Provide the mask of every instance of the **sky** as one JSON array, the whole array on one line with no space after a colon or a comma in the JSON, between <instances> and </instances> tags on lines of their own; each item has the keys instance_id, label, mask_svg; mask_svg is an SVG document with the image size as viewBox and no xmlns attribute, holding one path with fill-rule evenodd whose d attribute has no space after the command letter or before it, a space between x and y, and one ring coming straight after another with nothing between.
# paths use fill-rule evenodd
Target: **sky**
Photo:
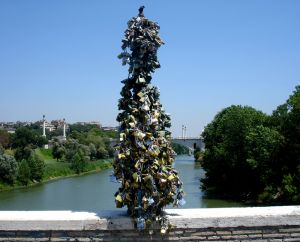
<instances>
[{"instance_id":1,"label":"sky","mask_svg":"<svg viewBox=\"0 0 300 242\"><path fill-rule=\"evenodd\" d=\"M99 121L104 126L116 126L117 106L123 79L127 77L128 66L123 66L117 56L121 51L121 43L128 20L137 15L139 6L145 5L144 13L146 17L160 24L160 34L165 43L158 51L158 57L162 67L153 74L153 84L159 87L161 93L160 100L167 112L171 114L173 136L180 136L182 125L187 127L187 136L199 136L206 125L213 120L214 116L223 109L231 105L248 105L269 114L279 105L284 103L300 83L300 1L296 0L205 0L188 0L184 1L166 0L162 1L156 0L88 0L47 0L43 1L35 0L0 0L0 121L38 121L45 114L47 120L60 119L65 118L67 122L88 121Z\"/></svg>"}]
</instances>

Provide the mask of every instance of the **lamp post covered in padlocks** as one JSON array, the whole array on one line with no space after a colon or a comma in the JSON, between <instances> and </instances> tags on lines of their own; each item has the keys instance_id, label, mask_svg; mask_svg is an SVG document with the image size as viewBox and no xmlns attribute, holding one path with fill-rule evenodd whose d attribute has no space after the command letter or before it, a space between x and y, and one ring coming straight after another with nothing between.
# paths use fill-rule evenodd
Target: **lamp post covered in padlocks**
<instances>
[{"instance_id":1,"label":"lamp post covered in padlocks","mask_svg":"<svg viewBox=\"0 0 300 242\"><path fill-rule=\"evenodd\" d=\"M143 11L144 7L140 7L138 16L128 21L128 27L125 32L125 36L122 42L122 47L123 51L118 57L122 59L123 65L129 64L129 73L128 78L122 81L124 85L120 93L119 106L120 113L118 115L117 120L120 124L120 141L116 148L116 154L113 165L116 178L122 185L115 194L115 201L117 207L127 206L129 214L135 219L137 228L141 230L151 225L153 221L160 221L162 227L161 231L164 233L167 228L167 223L163 214L164 207L169 204L176 206L184 204L182 185L177 172L172 166L174 159L174 153L170 143L171 133L165 129L171 127L170 117L164 110L159 99L160 94L158 88L150 84L152 79L151 75L160 65L157 59L157 50L163 43L159 36L159 28L158 24L145 18Z\"/></svg>"}]
</instances>

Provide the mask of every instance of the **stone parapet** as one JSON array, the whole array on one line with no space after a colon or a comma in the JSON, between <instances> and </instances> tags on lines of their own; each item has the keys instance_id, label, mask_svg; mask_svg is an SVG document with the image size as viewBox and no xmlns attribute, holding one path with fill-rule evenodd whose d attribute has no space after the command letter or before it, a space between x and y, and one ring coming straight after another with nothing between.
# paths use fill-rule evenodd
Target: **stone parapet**
<instances>
[{"instance_id":1,"label":"stone parapet","mask_svg":"<svg viewBox=\"0 0 300 242\"><path fill-rule=\"evenodd\" d=\"M161 235L159 228L154 226L150 234L148 230L140 232L135 229L133 221L126 215L125 211L101 211L97 213L90 212L56 211L0 211L0 241L257 241L296 241L300 242L300 206L279 206L277 207L230 208L196 209L167 209L166 213L172 226L166 235Z\"/></svg>"}]
</instances>

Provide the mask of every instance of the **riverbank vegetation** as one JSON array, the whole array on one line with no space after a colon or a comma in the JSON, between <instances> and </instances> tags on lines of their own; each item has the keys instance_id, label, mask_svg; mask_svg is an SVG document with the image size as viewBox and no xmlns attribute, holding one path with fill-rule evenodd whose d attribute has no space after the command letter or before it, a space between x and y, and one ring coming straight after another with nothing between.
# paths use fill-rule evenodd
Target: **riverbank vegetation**
<instances>
[{"instance_id":1,"label":"riverbank vegetation","mask_svg":"<svg viewBox=\"0 0 300 242\"><path fill-rule=\"evenodd\" d=\"M257 203L270 204L295 204L300 202L300 86L297 86L294 92L285 103L281 105L270 115L265 114L251 107L234 105L226 108L217 114L212 122L206 126L203 136L206 149L201 163L203 168L206 172L206 176L202 181L202 188L208 193L221 195L246 201L253 201Z\"/></svg>"},{"instance_id":2,"label":"riverbank vegetation","mask_svg":"<svg viewBox=\"0 0 300 242\"><path fill-rule=\"evenodd\" d=\"M70 125L70 129L67 140L51 136L52 138L48 140L40 135L40 132L36 126L22 127L17 128L15 134L10 134L1 129L0 135L0 191L12 189L19 187L31 185L50 180L64 177L77 175L89 172L93 172L102 170L111 166L112 158L114 151L110 144L110 140L116 138L119 134L115 131L104 131L94 125L83 125L77 124L75 125ZM50 144L48 149L43 148L44 144Z\"/></svg>"},{"instance_id":3,"label":"riverbank vegetation","mask_svg":"<svg viewBox=\"0 0 300 242\"><path fill-rule=\"evenodd\" d=\"M172 148L178 156L179 155L189 155L190 153L188 148L180 144L175 143L171 143L172 147Z\"/></svg>"}]
</instances>

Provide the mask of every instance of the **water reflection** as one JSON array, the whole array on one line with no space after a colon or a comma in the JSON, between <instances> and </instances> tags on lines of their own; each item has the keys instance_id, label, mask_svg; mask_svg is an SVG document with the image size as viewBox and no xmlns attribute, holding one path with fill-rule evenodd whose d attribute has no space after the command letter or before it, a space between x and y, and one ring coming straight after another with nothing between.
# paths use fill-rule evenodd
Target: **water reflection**
<instances>
[{"instance_id":1,"label":"water reflection","mask_svg":"<svg viewBox=\"0 0 300 242\"><path fill-rule=\"evenodd\" d=\"M120 184L111 182L109 176L111 173L111 168L99 173L59 180L39 185L34 187L3 192L0 193L0 210L65 210L88 211L111 210L116 210L113 195L117 190ZM185 197L186 203L182 208L198 208L221 207L232 207L241 206L241 204L222 200L210 199L203 198L204 195L200 189L200 178L204 177L204 172L199 163L194 162L193 157L185 156L177 156L174 166L179 172L180 177L183 182L186 195Z\"/></svg>"}]
</instances>

